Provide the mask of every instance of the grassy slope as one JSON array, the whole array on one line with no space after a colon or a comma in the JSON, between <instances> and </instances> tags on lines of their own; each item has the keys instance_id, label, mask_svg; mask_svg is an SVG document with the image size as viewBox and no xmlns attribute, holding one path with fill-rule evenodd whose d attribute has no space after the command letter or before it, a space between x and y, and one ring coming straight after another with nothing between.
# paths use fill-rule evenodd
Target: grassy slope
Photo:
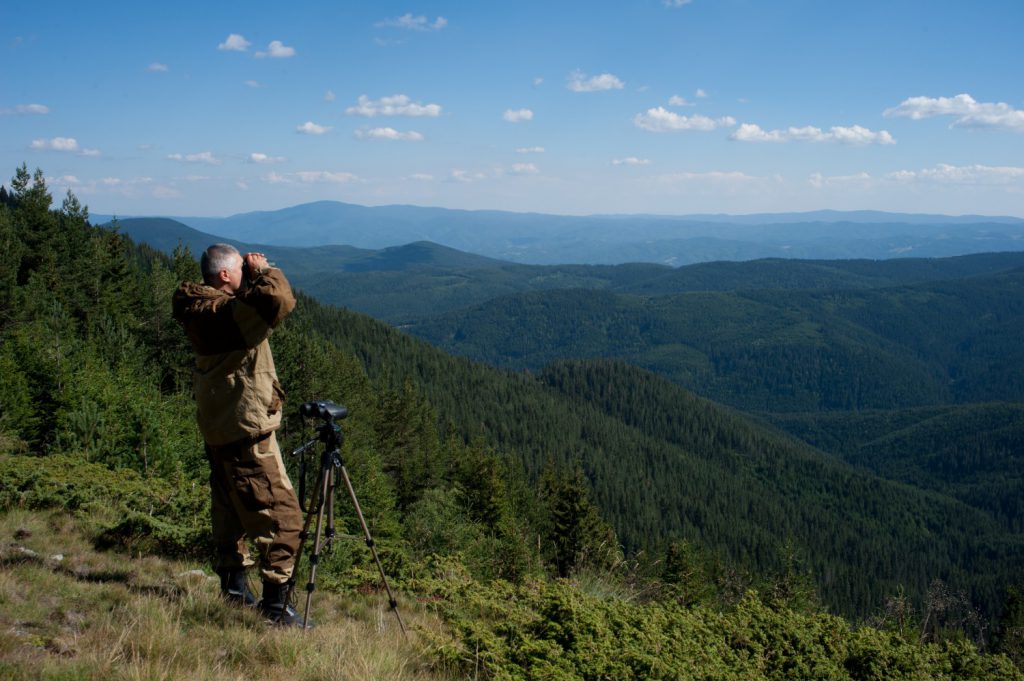
<instances>
[{"instance_id":1,"label":"grassy slope","mask_svg":"<svg viewBox=\"0 0 1024 681\"><path fill-rule=\"evenodd\" d=\"M316 592L312 617L319 626L307 632L269 628L255 612L238 609L221 602L216 578L204 574L197 564L149 556L128 557L121 553L95 550L89 525L63 512L15 512L0 514L0 674L5 679L67 678L104 680L117 678L214 679L370 679L451 679L428 654L422 633L404 639L381 598ZM440 632L440 620L403 598L402 605L406 623L424 632Z\"/></svg>"}]
</instances>

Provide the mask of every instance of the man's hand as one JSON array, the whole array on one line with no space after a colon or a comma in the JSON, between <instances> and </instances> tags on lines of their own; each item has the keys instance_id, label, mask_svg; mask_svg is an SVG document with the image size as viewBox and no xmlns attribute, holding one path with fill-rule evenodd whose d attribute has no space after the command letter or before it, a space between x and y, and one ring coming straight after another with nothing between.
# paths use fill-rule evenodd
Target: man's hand
<instances>
[{"instance_id":1,"label":"man's hand","mask_svg":"<svg viewBox=\"0 0 1024 681\"><path fill-rule=\"evenodd\" d=\"M251 277L254 277L270 267L266 257L263 253L250 252L245 254L243 258Z\"/></svg>"}]
</instances>

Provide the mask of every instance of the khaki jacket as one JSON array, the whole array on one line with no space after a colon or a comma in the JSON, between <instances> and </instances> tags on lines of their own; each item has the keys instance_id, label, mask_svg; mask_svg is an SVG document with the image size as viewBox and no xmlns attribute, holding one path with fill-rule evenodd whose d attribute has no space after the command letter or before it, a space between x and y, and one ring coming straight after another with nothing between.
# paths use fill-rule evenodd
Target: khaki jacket
<instances>
[{"instance_id":1,"label":"khaki jacket","mask_svg":"<svg viewBox=\"0 0 1024 681\"><path fill-rule=\"evenodd\" d=\"M278 381L268 338L272 331L294 308L296 301L288 282L279 269L268 269L261 273L248 288L233 295L202 284L183 282L172 297L173 316L183 326L195 353L193 384L199 429L208 444L217 446L258 437L277 429L280 425L284 394Z\"/></svg>"}]
</instances>

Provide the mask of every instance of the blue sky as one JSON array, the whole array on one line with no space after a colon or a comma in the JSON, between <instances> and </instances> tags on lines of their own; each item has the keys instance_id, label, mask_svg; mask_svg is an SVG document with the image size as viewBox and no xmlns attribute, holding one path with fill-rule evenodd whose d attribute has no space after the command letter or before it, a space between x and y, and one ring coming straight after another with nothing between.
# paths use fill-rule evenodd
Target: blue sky
<instances>
[{"instance_id":1,"label":"blue sky","mask_svg":"<svg viewBox=\"0 0 1024 681\"><path fill-rule=\"evenodd\" d=\"M779 212L829 208L1024 216L1024 1L852 1L642 0L615 2L236 2L200 3L181 0L175 3L21 3L4 11L0 34L4 76L0 80L0 170L7 179L22 162L44 170L56 196L71 188L95 214L217 216L328 199L370 205L405 204L577 214L610 213Z\"/></svg>"}]
</instances>

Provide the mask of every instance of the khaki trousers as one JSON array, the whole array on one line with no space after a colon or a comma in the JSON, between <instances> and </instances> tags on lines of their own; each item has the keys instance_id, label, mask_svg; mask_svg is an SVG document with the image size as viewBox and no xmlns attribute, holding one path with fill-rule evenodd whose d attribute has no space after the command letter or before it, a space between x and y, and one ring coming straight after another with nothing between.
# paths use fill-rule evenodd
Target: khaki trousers
<instances>
[{"instance_id":1,"label":"khaki trousers","mask_svg":"<svg viewBox=\"0 0 1024 681\"><path fill-rule=\"evenodd\" d=\"M248 540L253 540L258 548L260 570L263 581L281 584L291 577L300 540L303 518L297 497L284 467L275 434L271 432L257 442L247 441L220 446L205 445L210 467L210 481L212 497L211 513L214 542L217 548L217 570L239 570L254 564L249 554Z\"/></svg>"}]
</instances>

